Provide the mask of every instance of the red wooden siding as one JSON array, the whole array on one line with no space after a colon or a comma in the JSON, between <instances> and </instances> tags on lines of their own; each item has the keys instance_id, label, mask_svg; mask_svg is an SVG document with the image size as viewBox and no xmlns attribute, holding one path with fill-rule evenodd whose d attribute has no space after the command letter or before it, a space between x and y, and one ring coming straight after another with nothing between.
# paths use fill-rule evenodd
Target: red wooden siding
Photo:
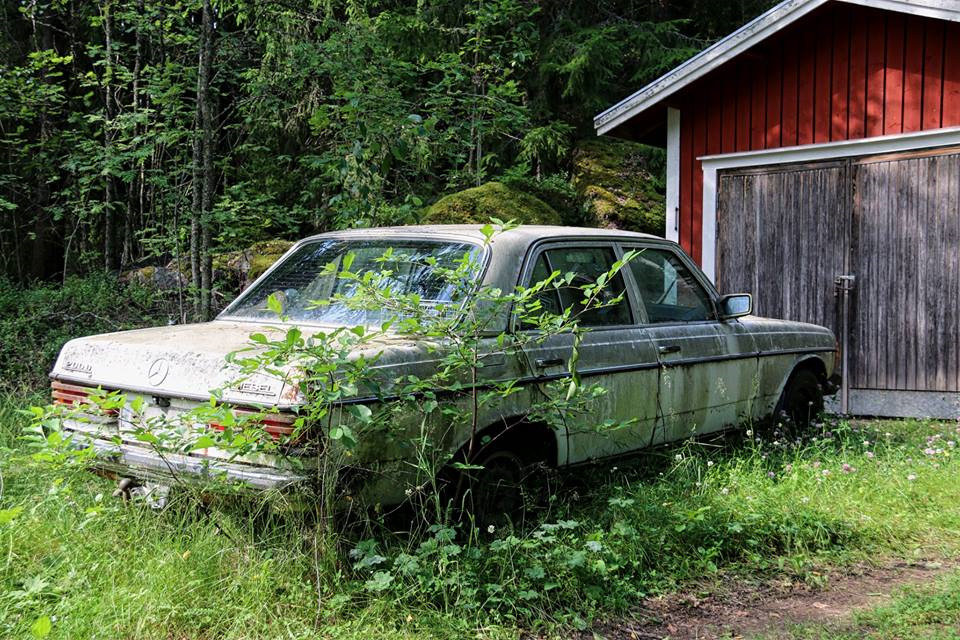
<instances>
[{"instance_id":1,"label":"red wooden siding","mask_svg":"<svg viewBox=\"0 0 960 640\"><path fill-rule=\"evenodd\" d=\"M717 70L681 94L673 104L681 110L680 243L698 262L701 258L702 172L699 156L870 137L960 125L960 24L833 2Z\"/></svg>"}]
</instances>

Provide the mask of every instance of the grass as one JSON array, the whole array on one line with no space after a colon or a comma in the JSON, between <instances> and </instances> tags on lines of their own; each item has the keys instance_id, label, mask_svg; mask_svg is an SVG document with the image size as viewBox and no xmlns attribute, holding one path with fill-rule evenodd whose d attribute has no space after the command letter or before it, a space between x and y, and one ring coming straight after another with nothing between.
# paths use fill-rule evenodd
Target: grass
<instances>
[{"instance_id":1,"label":"grass","mask_svg":"<svg viewBox=\"0 0 960 640\"><path fill-rule=\"evenodd\" d=\"M18 436L23 421L14 410L23 398L0 399L0 637L183 638L422 638L516 638L523 629L558 637L623 611L644 596L683 588L694 580L740 572L776 574L817 582L821 566L882 556L956 555L960 529L956 424L923 422L828 424L804 442L787 444L771 435L718 445L691 443L631 461L597 467L584 477L560 477L549 506L532 525L518 532L497 532L487 540L440 527L413 536L393 532L375 522L338 537L317 540L315 532L288 519L264 521L247 508L214 506L212 515L178 501L161 512L124 505L110 497L113 483L75 469L50 467L34 461ZM936 591L909 594L862 623L880 628L926 601L954 616L958 607L949 595L955 581Z\"/></svg>"}]
</instances>

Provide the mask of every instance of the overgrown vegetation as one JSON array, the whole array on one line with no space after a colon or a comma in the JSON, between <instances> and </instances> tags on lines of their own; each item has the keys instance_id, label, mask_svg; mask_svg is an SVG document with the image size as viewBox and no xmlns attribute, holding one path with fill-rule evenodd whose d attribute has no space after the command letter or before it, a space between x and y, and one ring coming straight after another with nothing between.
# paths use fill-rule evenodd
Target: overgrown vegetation
<instances>
[{"instance_id":1,"label":"overgrown vegetation","mask_svg":"<svg viewBox=\"0 0 960 640\"><path fill-rule=\"evenodd\" d=\"M396 533L390 522L343 537L340 547L310 551L295 518L251 518L251 510L216 504L215 520L176 500L162 512L127 506L108 497L115 485L86 473L56 473L34 462L17 437L23 421L7 398L1 408L3 486L0 537L7 552L0 574L2 635L29 635L31 627L50 625L52 637L154 637L159 634L189 637L370 637L515 637L520 627L565 637L561 628L582 627L630 606L642 596L675 589L687 580L724 571L778 571L818 584L818 564L893 554L955 553L960 516L955 506L957 425L938 423L827 423L800 444L761 438L686 445L591 471L588 477L557 477L553 500L538 523L519 531L495 533L492 540L464 539L441 527L423 540Z\"/></svg>"},{"instance_id":2,"label":"overgrown vegetation","mask_svg":"<svg viewBox=\"0 0 960 640\"><path fill-rule=\"evenodd\" d=\"M0 277L0 392L26 391L44 387L49 372L62 346L67 340L80 336L162 324L179 317L175 296L162 297L152 288L132 283L118 283L116 279L103 273L84 278L72 277L61 282L20 289Z\"/></svg>"}]
</instances>

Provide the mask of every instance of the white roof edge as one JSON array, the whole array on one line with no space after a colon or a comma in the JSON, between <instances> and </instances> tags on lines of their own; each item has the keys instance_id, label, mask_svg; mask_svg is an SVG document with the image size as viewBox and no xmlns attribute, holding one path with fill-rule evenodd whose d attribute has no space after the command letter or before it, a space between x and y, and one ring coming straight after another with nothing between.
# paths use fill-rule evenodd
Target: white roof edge
<instances>
[{"instance_id":1,"label":"white roof edge","mask_svg":"<svg viewBox=\"0 0 960 640\"><path fill-rule=\"evenodd\" d=\"M623 100L594 117L594 126L598 136L606 133L627 120L680 90L741 53L786 27L831 0L785 0L779 4ZM836 0L842 2L922 16L960 22L960 4L955 0Z\"/></svg>"}]
</instances>

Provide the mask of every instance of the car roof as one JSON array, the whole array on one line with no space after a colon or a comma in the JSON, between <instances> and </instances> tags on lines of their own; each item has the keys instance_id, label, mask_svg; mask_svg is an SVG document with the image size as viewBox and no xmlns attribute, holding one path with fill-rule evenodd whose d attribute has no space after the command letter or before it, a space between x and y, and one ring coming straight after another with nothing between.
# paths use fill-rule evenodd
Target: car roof
<instances>
[{"instance_id":1,"label":"car roof","mask_svg":"<svg viewBox=\"0 0 960 640\"><path fill-rule=\"evenodd\" d=\"M664 240L661 236L615 229L545 225L522 225L496 234L494 240L502 240L520 244L527 244L556 237L566 238L580 236L596 238L625 239L645 239ZM474 224L451 224L447 225L437 224L352 229L319 234L306 239L311 240L326 237L363 237L370 238L387 237L395 235L413 235L457 237L478 241L486 239L483 231L488 225Z\"/></svg>"}]
</instances>

